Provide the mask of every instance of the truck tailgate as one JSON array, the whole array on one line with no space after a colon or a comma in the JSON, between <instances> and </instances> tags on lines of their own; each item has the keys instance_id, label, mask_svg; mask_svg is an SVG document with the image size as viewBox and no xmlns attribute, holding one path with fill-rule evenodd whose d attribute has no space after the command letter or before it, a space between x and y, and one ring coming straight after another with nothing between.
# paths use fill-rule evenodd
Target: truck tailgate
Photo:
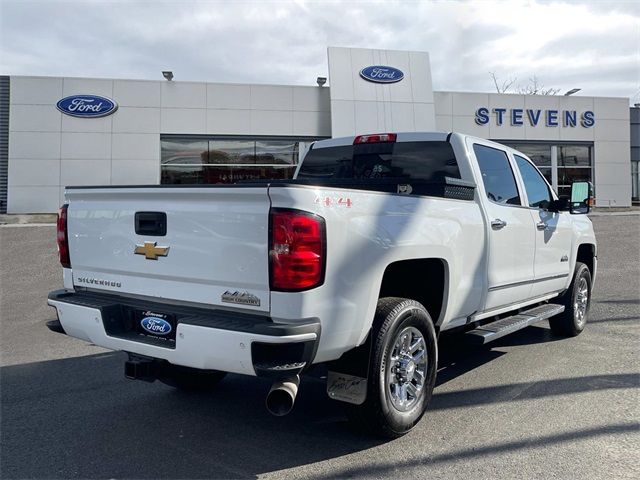
<instances>
[{"instance_id":1,"label":"truck tailgate","mask_svg":"<svg viewBox=\"0 0 640 480\"><path fill-rule=\"evenodd\" d=\"M268 229L270 202L266 185L247 187L175 187L71 188L67 189L69 245L74 286L165 299L263 311L269 311ZM145 218L162 218L166 213L166 234L136 234L136 214L140 212L152 213Z\"/></svg>"}]
</instances>

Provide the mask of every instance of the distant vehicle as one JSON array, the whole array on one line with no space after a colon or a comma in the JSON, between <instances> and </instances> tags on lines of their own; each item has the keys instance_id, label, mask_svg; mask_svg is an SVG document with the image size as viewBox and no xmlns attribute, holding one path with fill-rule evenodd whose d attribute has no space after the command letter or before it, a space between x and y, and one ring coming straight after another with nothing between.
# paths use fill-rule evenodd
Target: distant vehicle
<instances>
[{"instance_id":1,"label":"distant vehicle","mask_svg":"<svg viewBox=\"0 0 640 480\"><path fill-rule=\"evenodd\" d=\"M456 133L390 133L324 140L313 144L293 179L223 185L100 187L68 187L58 222L58 242L65 289L50 293L48 303L56 309L59 319L48 323L49 328L106 348L128 352L124 373L128 378L163 382L182 389L209 389L229 372L273 378L274 383L265 403L275 415L287 414L293 407L301 375L317 364L327 363L327 394L345 405L349 418L373 433L394 437L405 434L420 420L430 399L436 378L439 334L446 331L462 331L470 341L483 344L547 318L555 334L575 337L585 328L597 264L595 235L589 218L590 184L573 183L571 199L559 198L526 155L497 143Z\"/></svg>"}]
</instances>

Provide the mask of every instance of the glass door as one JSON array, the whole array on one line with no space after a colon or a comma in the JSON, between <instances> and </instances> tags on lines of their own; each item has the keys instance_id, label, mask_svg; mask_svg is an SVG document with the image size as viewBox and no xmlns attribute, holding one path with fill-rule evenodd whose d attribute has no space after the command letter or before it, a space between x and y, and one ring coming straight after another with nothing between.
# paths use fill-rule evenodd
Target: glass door
<instances>
[{"instance_id":1,"label":"glass door","mask_svg":"<svg viewBox=\"0 0 640 480\"><path fill-rule=\"evenodd\" d=\"M589 145L558 145L557 152L558 185L557 190L558 195L563 196L570 196L571 183L575 181L593 181L592 170L592 153L593 147Z\"/></svg>"}]
</instances>

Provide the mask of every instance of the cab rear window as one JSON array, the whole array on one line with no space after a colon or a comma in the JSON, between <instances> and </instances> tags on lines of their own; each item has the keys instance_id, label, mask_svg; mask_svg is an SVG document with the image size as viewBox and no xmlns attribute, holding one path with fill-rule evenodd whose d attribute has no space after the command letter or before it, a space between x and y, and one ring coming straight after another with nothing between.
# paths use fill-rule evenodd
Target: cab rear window
<instances>
[{"instance_id":1,"label":"cab rear window","mask_svg":"<svg viewBox=\"0 0 640 480\"><path fill-rule=\"evenodd\" d=\"M378 179L396 179L441 182L447 177L457 179L461 178L455 155L450 144L445 141L433 141L429 142L411 142L373 143L312 149L304 159L297 178L302 179L351 179L355 180Z\"/></svg>"}]
</instances>

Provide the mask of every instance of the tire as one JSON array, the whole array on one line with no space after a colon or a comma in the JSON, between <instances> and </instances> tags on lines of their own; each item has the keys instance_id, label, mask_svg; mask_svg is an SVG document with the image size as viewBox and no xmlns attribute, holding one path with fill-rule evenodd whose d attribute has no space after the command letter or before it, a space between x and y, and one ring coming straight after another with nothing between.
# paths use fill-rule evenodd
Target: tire
<instances>
[{"instance_id":1,"label":"tire","mask_svg":"<svg viewBox=\"0 0 640 480\"><path fill-rule=\"evenodd\" d=\"M211 370L202 370L166 363L161 369L157 378L163 383L179 390L191 392L207 392L213 390L222 379L226 376L226 372Z\"/></svg>"},{"instance_id":2,"label":"tire","mask_svg":"<svg viewBox=\"0 0 640 480\"><path fill-rule=\"evenodd\" d=\"M579 335L585 328L591 300L591 276L588 268L584 263L577 262L576 265L573 279L568 289L560 298L560 303L565 306L564 312L556 316L549 319L549 324L553 333L560 336L573 337Z\"/></svg>"},{"instance_id":3,"label":"tire","mask_svg":"<svg viewBox=\"0 0 640 480\"><path fill-rule=\"evenodd\" d=\"M426 309L418 302L402 298L388 297L379 300L371 332L372 342L367 388L367 398L362 405L345 405L349 420L359 428L375 435L390 438L397 438L409 432L420 420L431 398L435 382L437 369L437 343L434 325ZM405 347L412 344L415 349ZM406 352L415 352L412 356Z\"/></svg>"}]
</instances>

